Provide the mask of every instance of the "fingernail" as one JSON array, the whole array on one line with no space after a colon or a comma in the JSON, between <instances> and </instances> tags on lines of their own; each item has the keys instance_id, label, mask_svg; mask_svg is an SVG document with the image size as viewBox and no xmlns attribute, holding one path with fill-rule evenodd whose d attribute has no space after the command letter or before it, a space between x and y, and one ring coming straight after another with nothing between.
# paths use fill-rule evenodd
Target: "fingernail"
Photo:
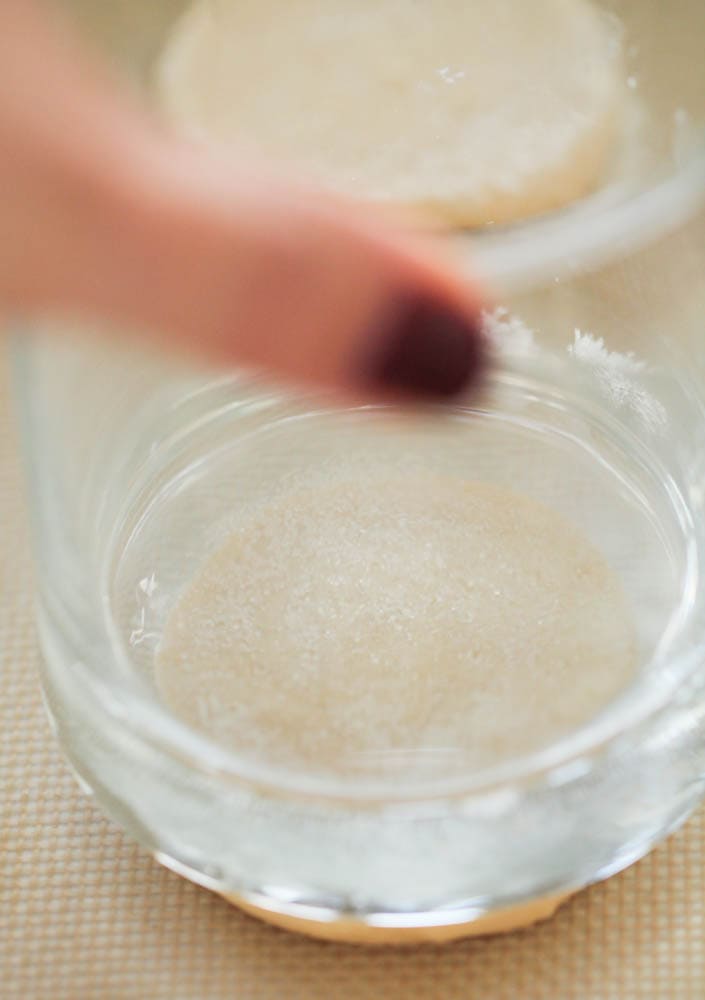
<instances>
[{"instance_id":1,"label":"fingernail","mask_svg":"<svg viewBox=\"0 0 705 1000\"><path fill-rule=\"evenodd\" d=\"M486 343L478 320L474 322L448 305L428 297L416 297L401 303L375 333L377 348L363 373L369 383L383 391L432 402L450 400L468 390L481 381L488 363Z\"/></svg>"}]
</instances>

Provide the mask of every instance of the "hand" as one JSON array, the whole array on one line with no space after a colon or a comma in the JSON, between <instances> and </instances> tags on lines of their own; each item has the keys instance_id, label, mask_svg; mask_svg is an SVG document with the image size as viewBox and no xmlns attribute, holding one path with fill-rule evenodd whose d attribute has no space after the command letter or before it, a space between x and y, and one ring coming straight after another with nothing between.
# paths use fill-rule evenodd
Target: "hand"
<instances>
[{"instance_id":1,"label":"hand","mask_svg":"<svg viewBox=\"0 0 705 1000\"><path fill-rule=\"evenodd\" d=\"M0 98L0 309L108 319L215 362L269 369L272 373L360 399L442 400L455 397L476 382L484 370L486 350L478 325L479 301L476 292L454 276L436 247L368 208L285 179L257 163L234 162L172 136L114 84L65 29L29 0L3 0L0 10L0 61L4 75Z\"/></svg>"}]
</instances>

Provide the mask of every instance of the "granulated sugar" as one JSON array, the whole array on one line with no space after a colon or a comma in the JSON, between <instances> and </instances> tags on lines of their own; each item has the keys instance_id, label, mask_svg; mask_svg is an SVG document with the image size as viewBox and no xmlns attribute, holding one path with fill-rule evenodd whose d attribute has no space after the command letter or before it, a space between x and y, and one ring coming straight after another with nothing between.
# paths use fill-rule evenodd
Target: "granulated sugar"
<instances>
[{"instance_id":1,"label":"granulated sugar","mask_svg":"<svg viewBox=\"0 0 705 1000\"><path fill-rule=\"evenodd\" d=\"M359 476L340 470L308 484L296 486L250 510L182 592L168 620L157 656L156 681L161 697L176 714L224 744L276 762L343 773L367 772L390 765L423 768L447 754L461 754L466 766L479 766L534 749L588 720L628 684L635 670L635 638L631 617L619 580L593 545L559 515L535 501L498 486L412 471Z\"/></svg>"},{"instance_id":2,"label":"granulated sugar","mask_svg":"<svg viewBox=\"0 0 705 1000\"><path fill-rule=\"evenodd\" d=\"M640 376L647 366L632 355L608 351L602 339L576 329L574 335L574 343L567 349L575 360L590 370L599 391L614 408L625 408L631 411L645 428L653 432L661 430L667 425L667 415L664 405L643 386Z\"/></svg>"}]
</instances>

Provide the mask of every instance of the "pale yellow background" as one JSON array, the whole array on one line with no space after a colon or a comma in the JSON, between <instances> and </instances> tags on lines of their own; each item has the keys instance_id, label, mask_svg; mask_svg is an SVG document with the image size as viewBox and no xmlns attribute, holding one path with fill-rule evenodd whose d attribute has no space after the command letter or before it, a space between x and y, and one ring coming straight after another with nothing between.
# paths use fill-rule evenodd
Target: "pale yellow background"
<instances>
[{"instance_id":1,"label":"pale yellow background","mask_svg":"<svg viewBox=\"0 0 705 1000\"><path fill-rule=\"evenodd\" d=\"M0 877L0 997L4 1000L296 1000L659 1000L705 999L705 810L647 860L606 884L588 890L569 902L550 923L512 935L439 947L380 950L317 943L271 929L241 914L222 900L164 870L113 827L81 793L60 757L42 708L38 686L26 520L3 363L0 358Z\"/></svg>"}]
</instances>

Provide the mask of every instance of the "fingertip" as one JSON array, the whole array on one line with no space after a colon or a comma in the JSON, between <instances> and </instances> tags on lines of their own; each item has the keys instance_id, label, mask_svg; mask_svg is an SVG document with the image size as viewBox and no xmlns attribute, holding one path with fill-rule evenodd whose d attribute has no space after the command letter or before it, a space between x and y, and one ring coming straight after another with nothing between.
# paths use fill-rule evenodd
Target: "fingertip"
<instances>
[{"instance_id":1,"label":"fingertip","mask_svg":"<svg viewBox=\"0 0 705 1000\"><path fill-rule=\"evenodd\" d=\"M482 327L480 313L446 300L440 295L423 291L398 296L373 322L365 332L364 341L366 346L353 368L352 377L369 393L377 393L400 398L411 403L442 403L473 395L481 389L491 364L490 349Z\"/></svg>"}]
</instances>

